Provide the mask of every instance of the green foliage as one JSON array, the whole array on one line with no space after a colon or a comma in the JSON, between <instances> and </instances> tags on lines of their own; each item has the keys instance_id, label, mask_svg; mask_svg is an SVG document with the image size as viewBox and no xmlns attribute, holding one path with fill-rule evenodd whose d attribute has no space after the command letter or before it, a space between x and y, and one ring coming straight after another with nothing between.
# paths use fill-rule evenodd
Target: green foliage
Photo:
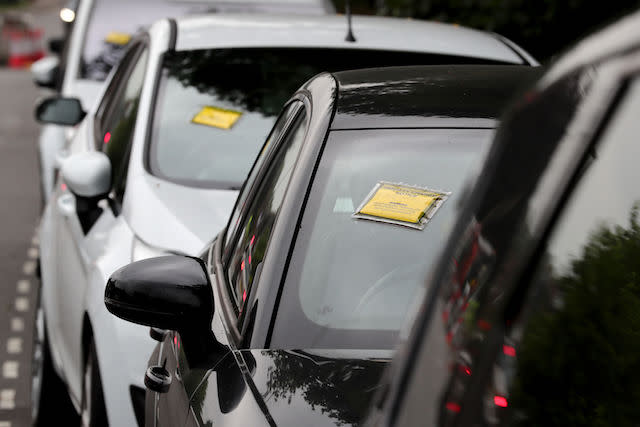
<instances>
[{"instance_id":1,"label":"green foliage","mask_svg":"<svg viewBox=\"0 0 640 427\"><path fill-rule=\"evenodd\" d=\"M518 373L515 380L512 402L516 412L527 414L521 425L564 425L617 426L637 425L640 413L640 353L640 227L637 208L631 212L629 227L602 228L595 233L583 250L582 256L572 263L570 274L554 280L559 283L564 302L559 310L535 315L525 333L518 357Z\"/></svg>"},{"instance_id":2,"label":"green foliage","mask_svg":"<svg viewBox=\"0 0 640 427\"><path fill-rule=\"evenodd\" d=\"M497 32L513 40L539 59L544 60L560 52L584 36L623 15L640 7L640 0L610 0L605 3L588 0L408 0L357 0L352 2L354 11L376 13L381 15L404 16L453 23L479 29ZM343 10L344 0L335 2L339 11Z\"/></svg>"}]
</instances>

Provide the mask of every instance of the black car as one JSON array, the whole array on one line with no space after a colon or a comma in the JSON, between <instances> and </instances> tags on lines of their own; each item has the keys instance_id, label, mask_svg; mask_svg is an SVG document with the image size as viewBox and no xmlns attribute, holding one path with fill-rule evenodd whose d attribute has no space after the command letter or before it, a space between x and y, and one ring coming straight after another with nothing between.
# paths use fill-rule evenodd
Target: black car
<instances>
[{"instance_id":1,"label":"black car","mask_svg":"<svg viewBox=\"0 0 640 427\"><path fill-rule=\"evenodd\" d=\"M395 68L320 74L305 84L285 106L242 188L228 226L198 258L174 256L138 261L112 274L104 298L109 311L130 321L170 331L151 330L161 342L151 358L145 381L147 388L146 425L242 425L357 425L366 411L403 326L411 317L424 274L446 239L473 165L481 159L502 108L519 86L539 73L535 68L514 66L436 66Z\"/></svg>"},{"instance_id":2,"label":"black car","mask_svg":"<svg viewBox=\"0 0 640 427\"><path fill-rule=\"evenodd\" d=\"M502 123L474 190L463 208L450 242L426 283L426 297L410 339L402 352L404 356L388 373L369 422L370 426L631 426L640 424L640 247L640 21L638 12L582 42L558 61L536 85L516 102Z\"/></svg>"}]
</instances>

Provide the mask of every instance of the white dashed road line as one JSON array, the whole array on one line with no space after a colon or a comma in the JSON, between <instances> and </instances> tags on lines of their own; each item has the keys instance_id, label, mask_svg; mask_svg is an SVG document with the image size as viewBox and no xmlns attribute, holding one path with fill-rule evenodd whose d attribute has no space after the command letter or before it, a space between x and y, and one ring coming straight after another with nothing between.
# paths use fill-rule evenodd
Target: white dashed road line
<instances>
[{"instance_id":1,"label":"white dashed road line","mask_svg":"<svg viewBox=\"0 0 640 427\"><path fill-rule=\"evenodd\" d=\"M30 289L31 289L31 285L30 281L26 279L22 279L17 282L17 289L18 293L25 294L29 293Z\"/></svg>"},{"instance_id":2,"label":"white dashed road line","mask_svg":"<svg viewBox=\"0 0 640 427\"><path fill-rule=\"evenodd\" d=\"M25 333L25 317L19 314L27 314L30 308L30 295L35 285L33 276L36 272L39 253L37 248L38 238L36 233L31 240L32 245L27 252L27 260L23 263L22 273L26 276L16 282L16 296L14 304L15 314L9 317L10 321L10 335L6 341L6 353L1 351L4 346L3 339L0 339L0 351L1 379L8 380L11 385L2 382L0 385L8 388L0 388L0 411L11 411L16 410L16 389L12 381L19 380L21 371L20 363L17 359L24 352L24 339L21 335ZM6 419L0 419L0 427L12 427L12 422ZM3 353L15 360L4 360ZM11 412L9 412L8 418L11 418Z\"/></svg>"},{"instance_id":3,"label":"white dashed road line","mask_svg":"<svg viewBox=\"0 0 640 427\"><path fill-rule=\"evenodd\" d=\"M25 328L23 319L19 317L13 317L11 320L11 331L14 332L20 332L24 331L24 327Z\"/></svg>"},{"instance_id":4,"label":"white dashed road line","mask_svg":"<svg viewBox=\"0 0 640 427\"><path fill-rule=\"evenodd\" d=\"M9 379L13 379L18 378L19 368L19 362L15 361L5 361L3 364L2 369L2 373L4 378Z\"/></svg>"},{"instance_id":5,"label":"white dashed road line","mask_svg":"<svg viewBox=\"0 0 640 427\"><path fill-rule=\"evenodd\" d=\"M13 355L22 353L22 346L23 342L22 338L18 337L13 337L8 339L7 344L7 353Z\"/></svg>"},{"instance_id":6,"label":"white dashed road line","mask_svg":"<svg viewBox=\"0 0 640 427\"><path fill-rule=\"evenodd\" d=\"M15 408L15 401L16 391L13 389L4 389L0 391L0 409L11 410Z\"/></svg>"},{"instance_id":7,"label":"white dashed road line","mask_svg":"<svg viewBox=\"0 0 640 427\"><path fill-rule=\"evenodd\" d=\"M35 259L34 260L38 258L38 249L34 247L30 247L32 248L29 248L28 253L27 251L28 258L33 259Z\"/></svg>"},{"instance_id":8,"label":"white dashed road line","mask_svg":"<svg viewBox=\"0 0 640 427\"><path fill-rule=\"evenodd\" d=\"M29 308L29 299L26 297L19 297L15 299L15 310L19 312L26 312Z\"/></svg>"},{"instance_id":9,"label":"white dashed road line","mask_svg":"<svg viewBox=\"0 0 640 427\"><path fill-rule=\"evenodd\" d=\"M33 275L35 271L37 266L36 261L26 261L23 266L23 273L28 276L29 276Z\"/></svg>"}]
</instances>

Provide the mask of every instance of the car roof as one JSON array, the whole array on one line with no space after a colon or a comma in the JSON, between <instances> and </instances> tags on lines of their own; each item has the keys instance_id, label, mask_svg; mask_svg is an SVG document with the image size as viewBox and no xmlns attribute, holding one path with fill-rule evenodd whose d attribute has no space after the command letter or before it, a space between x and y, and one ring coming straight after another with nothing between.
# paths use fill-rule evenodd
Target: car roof
<instances>
[{"instance_id":1,"label":"car roof","mask_svg":"<svg viewBox=\"0 0 640 427\"><path fill-rule=\"evenodd\" d=\"M231 13L236 12L244 13L248 12L253 13L274 13L278 12L283 13L294 13L298 14L307 13L316 14L333 13L337 12L330 0L170 0L177 3L210 4L212 8L211 12Z\"/></svg>"},{"instance_id":2,"label":"car roof","mask_svg":"<svg viewBox=\"0 0 640 427\"><path fill-rule=\"evenodd\" d=\"M638 47L639 42L638 37L640 25L640 9L606 28L587 37L578 43L555 63L542 79L542 83L549 84L557 80L563 76L577 69L603 60L608 57L619 55L621 53Z\"/></svg>"},{"instance_id":3,"label":"car roof","mask_svg":"<svg viewBox=\"0 0 640 427\"><path fill-rule=\"evenodd\" d=\"M462 27L441 23L394 18L365 16L352 16L353 30L357 42L349 42L345 40L347 32L347 21L344 16L334 15L284 15L272 14L266 15L232 14L210 15L190 16L177 19L177 33L176 50L188 50L218 47L334 47L350 49L369 49L427 53L484 59L492 61L516 64L523 64L523 58L494 34Z\"/></svg>"},{"instance_id":4,"label":"car roof","mask_svg":"<svg viewBox=\"0 0 640 427\"><path fill-rule=\"evenodd\" d=\"M493 65L436 65L432 66L394 67L338 72L334 74L338 84L338 96L336 113L330 129L433 127L493 127L507 105L515 96L518 89L525 86L541 75L541 67Z\"/></svg>"}]
</instances>

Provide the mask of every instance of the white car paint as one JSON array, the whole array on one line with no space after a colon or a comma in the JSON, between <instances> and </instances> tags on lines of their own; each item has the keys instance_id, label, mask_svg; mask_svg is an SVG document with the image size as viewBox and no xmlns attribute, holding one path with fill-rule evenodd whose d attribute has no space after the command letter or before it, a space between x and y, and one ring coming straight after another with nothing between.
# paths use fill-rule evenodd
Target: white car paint
<instances>
[{"instance_id":1,"label":"white car paint","mask_svg":"<svg viewBox=\"0 0 640 427\"><path fill-rule=\"evenodd\" d=\"M519 64L525 63L525 59L511 47L512 42L506 43L504 38L491 33L443 23L395 18L356 15L352 17L353 32L356 39L356 43L345 41L347 28L346 19L340 16L298 17L293 21L291 17L272 15L267 16L259 15L247 20L239 15L206 15L184 24L176 44L176 50L204 48L210 44L210 39L202 36L202 31L216 26L215 41L220 47L243 46L247 47L274 46L312 46L323 47L328 45L344 48L379 49L412 52L429 52L434 54L453 55ZM528 65L539 65L534 61ZM243 27L245 32L237 33Z\"/></svg>"},{"instance_id":2,"label":"white car paint","mask_svg":"<svg viewBox=\"0 0 640 427\"><path fill-rule=\"evenodd\" d=\"M149 329L120 320L109 314L104 305L104 287L110 275L117 269L141 257L159 255L168 250L194 255L225 225L237 195L236 191L193 188L166 181L152 175L144 168L144 151L156 77L161 66L160 58L169 46L170 24L164 19L149 29L150 40L149 57L133 140L122 212L116 217L105 199L100 202L103 212L85 236L76 213L75 197L60 181L45 209L40 229L40 242L43 300L47 331L55 369L67 384L72 401L78 407L81 401L84 350L82 336L91 333L96 346L108 418L111 425L124 426L137 424L128 388L132 385L143 387L143 376L149 356L156 343L149 337ZM177 49L262 46L311 46L382 49L403 51L444 53L458 55L485 53L489 59L521 64L521 58L496 38L488 34L451 26L391 19L354 17L356 45L343 41L346 29L343 17L233 16L205 16L178 20ZM66 156L93 150L95 104L85 119L75 130L69 143L58 157L63 164Z\"/></svg>"},{"instance_id":3,"label":"white car paint","mask_svg":"<svg viewBox=\"0 0 640 427\"><path fill-rule=\"evenodd\" d=\"M79 77L81 57L88 29L91 24L92 12L96 0L81 0L78 6L72 31L70 35L66 67L60 92L62 96L79 98L85 110L90 110L107 82L95 81ZM335 9L329 0L261 0L257 1L193 0L175 0L175 4L184 3L191 3L194 8L210 7L218 13L280 13L331 14L335 13ZM53 125L44 125L41 131L38 140L42 197L46 203L53 189L55 175L60 168L55 159L64 148L70 137L61 126ZM36 80L39 74L38 68L47 68L56 58L48 57L40 60L33 72ZM141 19L141 25L150 24L149 18Z\"/></svg>"}]
</instances>

